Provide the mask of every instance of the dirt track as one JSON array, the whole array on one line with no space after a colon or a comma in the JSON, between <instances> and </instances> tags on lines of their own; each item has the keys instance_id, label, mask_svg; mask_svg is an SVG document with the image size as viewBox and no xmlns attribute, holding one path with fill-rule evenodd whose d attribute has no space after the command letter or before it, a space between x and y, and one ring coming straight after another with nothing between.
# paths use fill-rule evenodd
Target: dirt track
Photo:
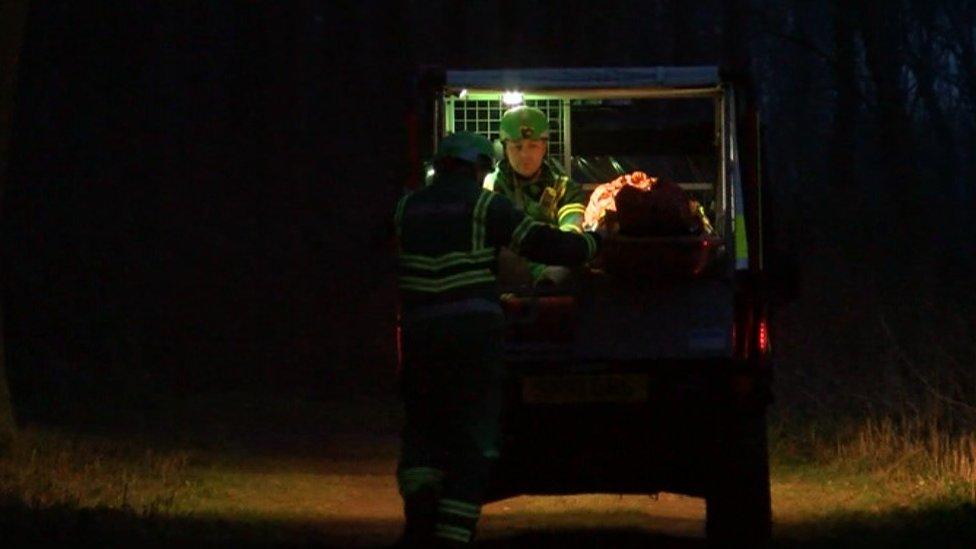
<instances>
[{"instance_id":1,"label":"dirt track","mask_svg":"<svg viewBox=\"0 0 976 549\"><path fill-rule=\"evenodd\" d=\"M369 396L350 392L341 397L312 401L256 399L249 395L190 400L153 433L140 428L140 437L119 433L108 438L36 436L37 448L49 454L36 475L53 486L67 478L78 484L74 493L86 495L76 504L47 506L24 494L0 511L0 530L26 545L41 540L67 546L138 545L150 542L176 546L202 543L235 546L384 547L395 541L403 524L394 476L398 442L399 405L386 394ZM775 547L975 547L976 527L972 505L924 503L922 484L884 483L867 476L843 476L815 469L794 471L780 468L773 477L774 543ZM479 530L479 547L704 547L702 500L663 493L657 500L648 496L591 495L556 497L519 497L486 505ZM126 480L136 482L128 498L103 492ZM33 453L26 453L18 474L31 472ZM163 483L154 476L167 470L177 482ZM126 471L142 471L146 478L136 478ZM44 493L44 487L29 485L33 493Z\"/></svg>"},{"instance_id":2,"label":"dirt track","mask_svg":"<svg viewBox=\"0 0 976 549\"><path fill-rule=\"evenodd\" d=\"M196 513L220 515L232 509L283 522L301 523L312 538L337 547L380 547L394 542L401 527L401 510L394 475L397 439L394 434L376 435L341 435L333 437L324 455L265 458L245 461L229 468L223 486L227 489L196 500ZM701 545L704 532L704 506L702 500L662 493L657 499L647 496L591 495L552 497L518 497L486 505L479 531L480 545L495 547L558 545L573 547L608 546L619 547L640 546L695 547Z\"/></svg>"}]
</instances>

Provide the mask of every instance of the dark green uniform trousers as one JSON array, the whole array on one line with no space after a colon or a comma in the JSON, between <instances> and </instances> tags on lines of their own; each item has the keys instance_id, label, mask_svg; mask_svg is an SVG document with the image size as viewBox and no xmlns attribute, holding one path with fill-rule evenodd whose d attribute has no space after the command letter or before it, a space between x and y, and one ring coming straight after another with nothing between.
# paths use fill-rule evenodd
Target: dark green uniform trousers
<instances>
[{"instance_id":1,"label":"dark green uniform trousers","mask_svg":"<svg viewBox=\"0 0 976 549\"><path fill-rule=\"evenodd\" d=\"M403 365L401 387L405 410L401 452L397 474L406 517L405 539L421 545L429 540L444 544L464 544L473 539L492 463L498 458L503 368L501 353L502 318L495 314L467 314L447 316L404 324L402 334Z\"/></svg>"}]
</instances>

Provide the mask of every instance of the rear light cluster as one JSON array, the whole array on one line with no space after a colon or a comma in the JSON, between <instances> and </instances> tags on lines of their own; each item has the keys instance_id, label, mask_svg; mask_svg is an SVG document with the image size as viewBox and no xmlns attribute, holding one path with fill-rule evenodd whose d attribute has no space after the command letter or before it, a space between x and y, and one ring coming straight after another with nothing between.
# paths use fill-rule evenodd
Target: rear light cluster
<instances>
[{"instance_id":1,"label":"rear light cluster","mask_svg":"<svg viewBox=\"0 0 976 549\"><path fill-rule=\"evenodd\" d=\"M764 318L760 320L758 327L758 349L761 354L767 354L770 350L770 340L767 319Z\"/></svg>"},{"instance_id":2,"label":"rear light cluster","mask_svg":"<svg viewBox=\"0 0 976 549\"><path fill-rule=\"evenodd\" d=\"M738 325L733 322L731 333L732 340L737 349L737 353L741 358L752 354L753 350L758 351L759 355L765 355L771 352L771 341L769 331L768 320L765 318L761 318L756 325L755 340L750 340L748 331L741 341L738 337Z\"/></svg>"}]
</instances>

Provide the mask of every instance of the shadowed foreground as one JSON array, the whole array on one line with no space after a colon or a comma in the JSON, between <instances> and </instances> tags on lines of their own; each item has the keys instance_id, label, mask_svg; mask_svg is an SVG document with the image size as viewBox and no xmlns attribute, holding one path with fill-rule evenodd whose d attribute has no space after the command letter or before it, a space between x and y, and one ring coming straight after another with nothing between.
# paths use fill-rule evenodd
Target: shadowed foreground
<instances>
[{"instance_id":1,"label":"shadowed foreground","mask_svg":"<svg viewBox=\"0 0 976 549\"><path fill-rule=\"evenodd\" d=\"M322 520L278 519L242 516L236 519L224 517L149 515L114 509L80 509L68 506L38 509L10 502L3 505L0 531L11 546L43 542L72 546L109 544L127 546L144 543L246 545L341 547L380 547L393 541L400 525L398 517L349 520L338 517ZM860 517L840 518L826 530L815 522L779 526L774 547L972 547L976 532L973 528L973 507L950 509L932 509L888 514L870 518ZM524 525L515 530L503 520L486 520L479 547L661 547L688 548L705 547L705 541L697 537L670 536L641 526L648 517L643 515L617 516L613 523L629 522L631 526L579 528L570 526L575 520L591 524L596 517L592 513L587 516L568 514L524 516L512 521ZM683 525L679 519L672 527L696 527L697 520Z\"/></svg>"},{"instance_id":2,"label":"shadowed foreground","mask_svg":"<svg viewBox=\"0 0 976 549\"><path fill-rule=\"evenodd\" d=\"M383 547L395 541L401 527L400 504L393 475L397 447L396 426L400 419L395 401L387 396L361 396L315 403L233 397L215 401L208 397L189 400L158 426L148 421L116 431L71 426L67 434L35 435L34 442L0 470L5 478L0 498L0 537L8 547L43 542L67 545L209 544L239 546ZM514 498L486 505L479 531L479 547L704 547L704 504L698 499L661 493L660 497L601 495ZM935 505L893 510L891 505L869 512L852 502L858 490L838 491L814 482L778 481L774 472L775 547L973 547L976 542L976 508L970 505ZM170 475L163 489L140 495L140 474L148 483L154 477ZM58 484L62 478L78 484L74 489L39 484ZM110 492L121 478L121 495ZM184 464L167 473L166 463ZM36 479L19 485L11 478ZM139 469L147 461L157 465Z\"/></svg>"}]
</instances>

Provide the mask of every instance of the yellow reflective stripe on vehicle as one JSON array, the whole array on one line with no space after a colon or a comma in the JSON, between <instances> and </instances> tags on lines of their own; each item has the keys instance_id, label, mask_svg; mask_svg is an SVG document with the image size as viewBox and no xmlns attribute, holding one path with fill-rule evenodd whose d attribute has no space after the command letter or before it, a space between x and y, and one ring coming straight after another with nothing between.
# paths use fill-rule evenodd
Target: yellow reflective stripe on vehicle
<instances>
[{"instance_id":1,"label":"yellow reflective stripe on vehicle","mask_svg":"<svg viewBox=\"0 0 976 549\"><path fill-rule=\"evenodd\" d=\"M490 283L495 281L495 277L489 269L481 269L438 278L431 278L411 276L403 276L399 277L400 287L404 289L423 292L431 292L435 293L447 291L462 286L485 283Z\"/></svg>"},{"instance_id":2,"label":"yellow reflective stripe on vehicle","mask_svg":"<svg viewBox=\"0 0 976 549\"><path fill-rule=\"evenodd\" d=\"M473 214L472 237L472 250L476 251L484 248L486 216L489 205L494 196L493 192L483 190L476 203Z\"/></svg>"},{"instance_id":3,"label":"yellow reflective stripe on vehicle","mask_svg":"<svg viewBox=\"0 0 976 549\"><path fill-rule=\"evenodd\" d=\"M741 214L735 217L735 223L736 265L737 269L748 269L749 252L746 230L745 219Z\"/></svg>"},{"instance_id":4,"label":"yellow reflective stripe on vehicle","mask_svg":"<svg viewBox=\"0 0 976 549\"><path fill-rule=\"evenodd\" d=\"M591 234L583 233L582 235L587 245L588 253L587 258L592 260L597 250L597 243L595 239Z\"/></svg>"},{"instance_id":5,"label":"yellow reflective stripe on vehicle","mask_svg":"<svg viewBox=\"0 0 976 549\"><path fill-rule=\"evenodd\" d=\"M430 256L414 254L401 254L399 258L401 266L420 270L435 271L456 266L490 262L494 260L494 248L487 248L473 252L454 252L438 256Z\"/></svg>"},{"instance_id":6,"label":"yellow reflective stripe on vehicle","mask_svg":"<svg viewBox=\"0 0 976 549\"><path fill-rule=\"evenodd\" d=\"M401 237L402 227L402 222L403 212L405 208L406 203L410 195L404 195L398 202L396 208L394 217L396 233L397 237Z\"/></svg>"},{"instance_id":7,"label":"yellow reflective stripe on vehicle","mask_svg":"<svg viewBox=\"0 0 976 549\"><path fill-rule=\"evenodd\" d=\"M460 527L443 524L436 524L434 535L437 537L454 540L464 543L469 543L471 538L471 532L467 529Z\"/></svg>"}]
</instances>

